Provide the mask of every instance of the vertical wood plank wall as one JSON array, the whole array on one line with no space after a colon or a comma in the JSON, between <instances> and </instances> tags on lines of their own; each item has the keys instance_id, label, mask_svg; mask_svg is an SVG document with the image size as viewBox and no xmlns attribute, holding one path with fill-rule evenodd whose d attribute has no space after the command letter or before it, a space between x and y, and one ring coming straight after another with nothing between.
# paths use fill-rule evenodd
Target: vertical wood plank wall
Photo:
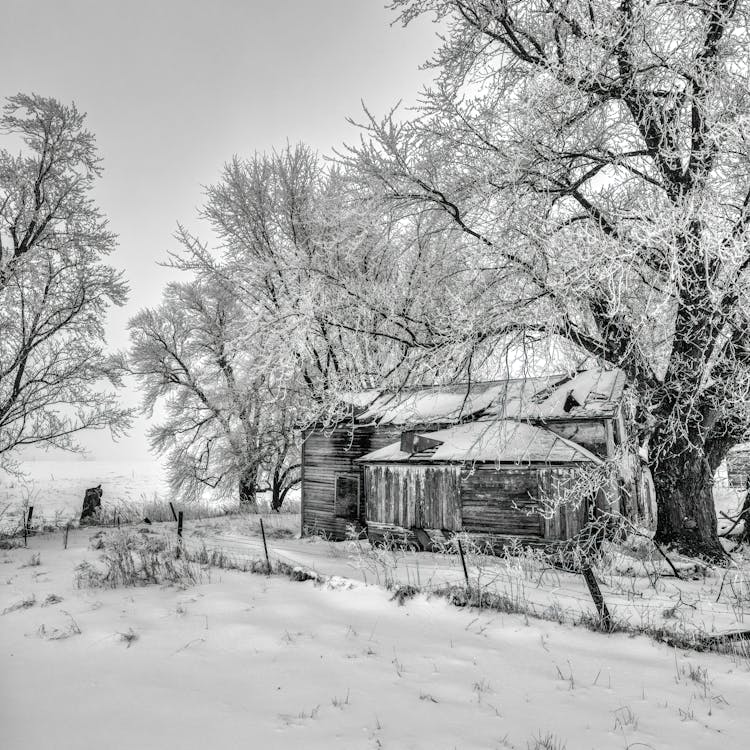
<instances>
[{"instance_id":1,"label":"vertical wood plank wall","mask_svg":"<svg viewBox=\"0 0 750 750\"><path fill-rule=\"evenodd\" d=\"M730 449L726 459L728 480L730 487L740 490L744 490L750 473L750 444L743 444Z\"/></svg>"},{"instance_id":2,"label":"vertical wood plank wall","mask_svg":"<svg viewBox=\"0 0 750 750\"><path fill-rule=\"evenodd\" d=\"M428 466L409 464L393 464L389 465L370 465L365 470L365 495L367 499L367 520L407 528L441 529L458 531L462 528L460 492L461 479L459 466L447 465Z\"/></svg>"},{"instance_id":3,"label":"vertical wood plank wall","mask_svg":"<svg viewBox=\"0 0 750 750\"><path fill-rule=\"evenodd\" d=\"M500 469L494 464L476 464L468 476L460 465L416 465L366 465L364 482L368 521L411 529L418 528L502 535L554 540L567 539L581 531L588 519L588 503L584 501L576 505L567 502L555 505L550 518L540 513L540 494L544 492L552 502L561 497L573 486L580 468L575 466L546 467L530 466L507 466Z\"/></svg>"}]
</instances>

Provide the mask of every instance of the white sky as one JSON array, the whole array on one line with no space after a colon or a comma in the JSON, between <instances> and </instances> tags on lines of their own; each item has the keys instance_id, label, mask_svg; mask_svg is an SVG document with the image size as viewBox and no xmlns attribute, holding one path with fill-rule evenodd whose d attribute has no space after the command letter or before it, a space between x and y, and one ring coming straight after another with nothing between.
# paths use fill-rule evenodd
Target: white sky
<instances>
[{"instance_id":1,"label":"white sky","mask_svg":"<svg viewBox=\"0 0 750 750\"><path fill-rule=\"evenodd\" d=\"M67 102L75 101L96 136L105 171L95 196L121 242L112 264L125 270L133 292L127 308L112 311L107 329L113 347L127 346L126 322L140 307L156 305L171 272L155 264L177 245L172 238L177 220L195 227L195 214L202 201L202 186L216 182L223 164L235 154L248 155L303 140L324 153L345 141L354 141L358 132L345 122L347 116L359 117L362 99L374 113L384 112L400 100L411 106L431 73L418 70L436 46L435 27L427 22L402 28L381 0L33 0L3 0L1 16L4 30L0 51L0 97L31 91ZM95 458L147 458L143 421L138 422L129 438L114 446L101 432L83 440Z\"/></svg>"}]
</instances>

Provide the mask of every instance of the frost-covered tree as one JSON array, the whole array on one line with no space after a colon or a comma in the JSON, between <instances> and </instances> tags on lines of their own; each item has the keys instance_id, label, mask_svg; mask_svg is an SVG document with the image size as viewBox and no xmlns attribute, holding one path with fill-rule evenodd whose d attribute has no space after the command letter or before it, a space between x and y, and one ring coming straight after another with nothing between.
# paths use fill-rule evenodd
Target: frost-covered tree
<instances>
[{"instance_id":1,"label":"frost-covered tree","mask_svg":"<svg viewBox=\"0 0 750 750\"><path fill-rule=\"evenodd\" d=\"M405 23L426 12L437 14L445 33L432 63L438 76L409 122L369 117L368 134L347 160L388 199L408 210L441 213L470 244L466 265L484 279L476 303L484 312L483 341L516 332L565 339L587 356L624 368L639 400L638 422L656 485L659 512L656 540L684 551L721 559L712 494L713 473L730 446L747 437L750 420L749 336L750 204L750 93L748 64L750 3L743 0L393 0Z\"/></svg>"},{"instance_id":2,"label":"frost-covered tree","mask_svg":"<svg viewBox=\"0 0 750 750\"><path fill-rule=\"evenodd\" d=\"M142 310L131 321L131 370L140 381L144 395L144 409L152 415L157 407L159 423L150 430L151 444L158 453L166 456L170 483L174 492L187 499L199 498L208 487L226 496L238 496L241 504L255 505L257 491L271 490L273 508L278 510L290 488L299 481L294 418L295 397L269 364L262 342L251 348L243 334L244 321L242 305L221 286L208 279L168 285L159 308Z\"/></svg>"},{"instance_id":3,"label":"frost-covered tree","mask_svg":"<svg viewBox=\"0 0 750 750\"><path fill-rule=\"evenodd\" d=\"M236 158L226 166L220 182L208 188L204 218L210 222L219 244L213 252L184 231L180 234L185 252L178 261L181 267L218 279L247 310L247 332L276 349L275 367L311 401L311 418L326 418L343 391L374 387L397 387L408 381L450 379L462 368L439 353L451 342L460 320L462 346L474 334L481 336L472 302L477 290L468 291L460 237L454 238L455 254L445 254L444 218L394 211L367 187L363 188L350 175L330 166L306 145L298 145L270 155L260 154L246 160ZM482 342L473 341L478 346L462 348L467 355L477 354ZM484 283L478 268L474 281Z\"/></svg>"},{"instance_id":4,"label":"frost-covered tree","mask_svg":"<svg viewBox=\"0 0 750 750\"><path fill-rule=\"evenodd\" d=\"M271 154L257 154L249 159L236 158L226 165L220 181L207 189L207 201L201 215L212 227L217 244L211 248L181 228L179 235L183 251L174 260L179 268L214 280L243 310L244 324L241 334L248 352L261 345L276 376L308 406L298 417L299 424L329 418L341 391L369 385L373 374L368 368L374 357L372 341L356 335L364 326L352 303L365 272L379 262L373 227L345 192L341 175L327 171L316 153L302 144ZM334 325L334 319L346 319L343 326Z\"/></svg>"},{"instance_id":5,"label":"frost-covered tree","mask_svg":"<svg viewBox=\"0 0 750 750\"><path fill-rule=\"evenodd\" d=\"M341 295L342 288L357 286L335 283L353 273L361 282L361 268L377 262L373 225L345 190L343 176L328 170L318 155L305 145L296 145L272 154L257 154L249 159L236 158L226 165L220 181L207 189L207 200L202 216L211 224L218 246L211 252L183 230L180 236L184 252L178 265L204 275L209 274L225 285L244 307L247 323L245 333L249 339L260 337L275 353L274 367L287 381L306 393L307 399L325 411L329 394L366 381L367 342L331 324L331 309L344 306L351 312L351 299ZM360 320L350 319L350 326L359 330Z\"/></svg>"},{"instance_id":6,"label":"frost-covered tree","mask_svg":"<svg viewBox=\"0 0 750 750\"><path fill-rule=\"evenodd\" d=\"M250 476L257 476L257 459L269 438L280 459L274 467L266 460L261 474L277 495L300 477L296 464L302 428L341 417L342 393L417 378L412 361L424 366L412 349L434 348L439 333L424 316L425 308L444 314L449 306L412 289L422 288L424 274L415 272L438 254L430 238L439 236L433 228L417 232L418 240L407 240L403 222L398 226L337 170L331 170L310 148L301 145L228 163L219 182L208 188L203 215L215 233L215 248L180 228L181 251L172 258L175 266L203 281L171 287L161 308L141 313L133 322L133 367L141 373L149 408L163 397L168 399L169 418L152 434L157 447L168 450L177 485L196 489L220 476L239 475L244 464ZM217 364L219 342L241 361L232 368L246 375L240 386L230 386ZM205 319L218 323L219 303L229 323L213 335L211 347L204 341ZM247 399L246 415L258 421L244 431L254 439L231 437L243 421L237 408ZM200 311L200 324L194 318L196 302L184 299L188 291L211 309ZM180 346L189 352L176 364L174 353ZM436 277L447 272L445 264L433 266ZM273 397L258 398L258 389L273 392ZM208 472L208 445L214 463ZM177 383L175 369L184 366Z\"/></svg>"},{"instance_id":7,"label":"frost-covered tree","mask_svg":"<svg viewBox=\"0 0 750 750\"><path fill-rule=\"evenodd\" d=\"M109 306L124 304L127 289L121 274L103 262L117 243L105 219L90 197L92 188L101 171L93 135L84 128L84 114L53 99L19 94L8 99L0 120L0 128L10 147L0 150L0 463L12 465L11 450L18 446L38 444L76 450L75 434L85 429L109 427L116 435L129 424L129 412L119 407L114 393L106 391L103 384L119 385L122 362L104 351L104 320Z\"/></svg>"}]
</instances>

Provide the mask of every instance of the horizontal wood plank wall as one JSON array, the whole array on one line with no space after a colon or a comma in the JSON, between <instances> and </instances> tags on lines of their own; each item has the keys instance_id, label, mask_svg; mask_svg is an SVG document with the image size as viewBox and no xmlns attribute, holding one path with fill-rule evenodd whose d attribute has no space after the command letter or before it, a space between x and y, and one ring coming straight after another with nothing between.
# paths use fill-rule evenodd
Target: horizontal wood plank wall
<instances>
[{"instance_id":1,"label":"horizontal wood plank wall","mask_svg":"<svg viewBox=\"0 0 750 750\"><path fill-rule=\"evenodd\" d=\"M517 535L529 537L541 537L545 531L542 516L536 511L538 507L538 488L537 469L530 467L509 468L492 465L475 465L474 471L463 479L461 490L463 523L463 529L468 532Z\"/></svg>"},{"instance_id":2,"label":"horizontal wood plank wall","mask_svg":"<svg viewBox=\"0 0 750 750\"><path fill-rule=\"evenodd\" d=\"M314 430L308 434L303 444L303 476L301 489L302 501L302 529L304 534L322 533L338 540L346 538L348 520L335 517L334 507L336 475L342 475L360 478L360 522L364 522L365 500L362 468L353 461L373 450L389 445L399 439L400 432L398 428L355 427L353 430L348 426L327 430Z\"/></svg>"},{"instance_id":3,"label":"horizontal wood plank wall","mask_svg":"<svg viewBox=\"0 0 750 750\"><path fill-rule=\"evenodd\" d=\"M367 500L366 516L368 521L406 528L425 528L457 531L461 529L460 484L460 467L451 465L424 466L420 465L392 465L368 465L365 469L365 496Z\"/></svg>"}]
</instances>

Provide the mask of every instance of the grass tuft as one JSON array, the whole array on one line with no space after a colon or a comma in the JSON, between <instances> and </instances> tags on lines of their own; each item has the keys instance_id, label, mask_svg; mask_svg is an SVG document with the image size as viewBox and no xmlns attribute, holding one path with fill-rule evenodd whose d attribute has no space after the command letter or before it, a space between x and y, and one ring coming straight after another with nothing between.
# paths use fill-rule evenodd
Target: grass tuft
<instances>
[{"instance_id":1,"label":"grass tuft","mask_svg":"<svg viewBox=\"0 0 750 750\"><path fill-rule=\"evenodd\" d=\"M527 743L528 750L566 750L566 743L561 739L551 733L547 733L544 735L539 735Z\"/></svg>"},{"instance_id":2,"label":"grass tuft","mask_svg":"<svg viewBox=\"0 0 750 750\"><path fill-rule=\"evenodd\" d=\"M131 628L129 628L128 632L118 634L121 641L125 642L128 649L133 643L139 639L139 635Z\"/></svg>"},{"instance_id":3,"label":"grass tuft","mask_svg":"<svg viewBox=\"0 0 750 750\"><path fill-rule=\"evenodd\" d=\"M2 610L0 614L5 615L15 611L32 607L36 604L36 598L34 594L27 595L17 602L14 603Z\"/></svg>"},{"instance_id":4,"label":"grass tuft","mask_svg":"<svg viewBox=\"0 0 750 750\"><path fill-rule=\"evenodd\" d=\"M393 592L391 599L391 601L396 601L402 607L406 602L416 596L420 591L418 587L411 585L399 585Z\"/></svg>"},{"instance_id":5,"label":"grass tuft","mask_svg":"<svg viewBox=\"0 0 750 750\"><path fill-rule=\"evenodd\" d=\"M40 566L41 564L40 553L35 553L31 555L29 560L25 563L20 566L21 568L32 567Z\"/></svg>"},{"instance_id":6,"label":"grass tuft","mask_svg":"<svg viewBox=\"0 0 750 750\"><path fill-rule=\"evenodd\" d=\"M54 627L48 630L43 623L38 629L37 634L40 638L47 640L63 640L81 634L80 628L74 618L67 612L63 612L69 619L67 626L63 628L58 628Z\"/></svg>"}]
</instances>

